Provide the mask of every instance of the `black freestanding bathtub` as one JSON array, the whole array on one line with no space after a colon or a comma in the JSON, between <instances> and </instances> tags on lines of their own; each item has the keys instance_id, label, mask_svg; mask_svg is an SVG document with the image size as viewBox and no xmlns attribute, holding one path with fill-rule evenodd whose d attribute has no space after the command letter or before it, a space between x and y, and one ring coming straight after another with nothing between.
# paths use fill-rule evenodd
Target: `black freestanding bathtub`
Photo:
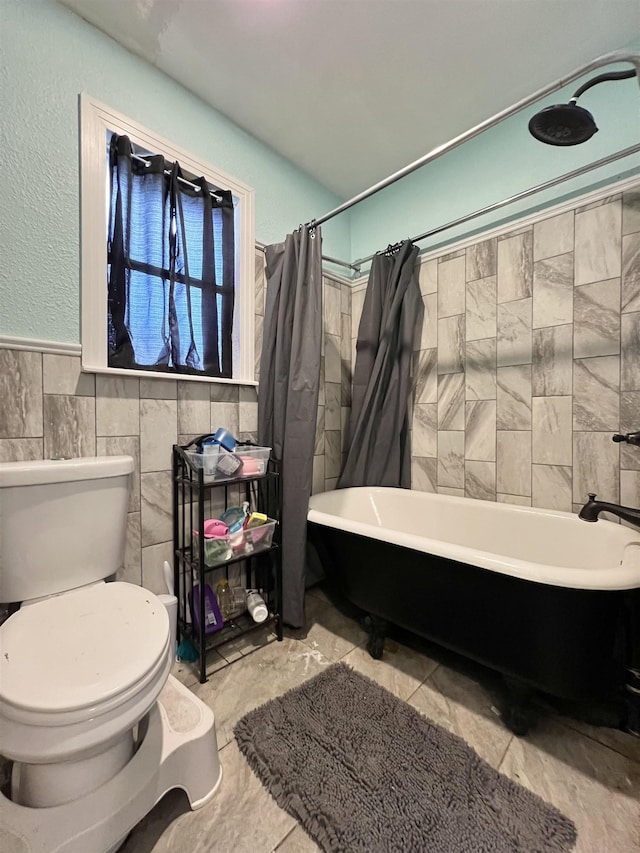
<instances>
[{"instance_id":1,"label":"black freestanding bathtub","mask_svg":"<svg viewBox=\"0 0 640 853\"><path fill-rule=\"evenodd\" d=\"M512 691L513 701L504 722L517 733L524 733L529 723L522 697L535 688L557 697L574 700L603 699L616 693L627 698L628 728L640 729L640 532L605 520L591 525L568 513L397 489L362 487L312 495L308 517L308 538L317 551L325 571L351 602L370 616L368 650L375 658L382 655L386 623L393 623L500 672Z\"/></svg>"}]
</instances>

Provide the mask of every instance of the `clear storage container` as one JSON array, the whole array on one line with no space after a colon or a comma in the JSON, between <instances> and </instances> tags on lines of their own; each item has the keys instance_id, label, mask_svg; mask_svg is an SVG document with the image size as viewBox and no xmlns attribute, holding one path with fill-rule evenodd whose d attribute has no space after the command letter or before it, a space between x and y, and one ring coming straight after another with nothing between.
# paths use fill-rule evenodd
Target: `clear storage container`
<instances>
[{"instance_id":1,"label":"clear storage container","mask_svg":"<svg viewBox=\"0 0 640 853\"><path fill-rule=\"evenodd\" d=\"M196 470L203 469L204 465L204 454L195 450L184 449L184 453L192 469ZM214 474L205 474L205 482L212 482L214 479Z\"/></svg>"},{"instance_id":2,"label":"clear storage container","mask_svg":"<svg viewBox=\"0 0 640 853\"><path fill-rule=\"evenodd\" d=\"M250 546L254 552L265 550L271 547L274 533L277 521L269 518L265 524L245 530L245 547Z\"/></svg>"},{"instance_id":3,"label":"clear storage container","mask_svg":"<svg viewBox=\"0 0 640 853\"><path fill-rule=\"evenodd\" d=\"M237 446L234 452L242 461L243 465L237 472L237 476L247 477L254 476L260 476L266 473L271 451L271 447L245 446Z\"/></svg>"},{"instance_id":4,"label":"clear storage container","mask_svg":"<svg viewBox=\"0 0 640 853\"><path fill-rule=\"evenodd\" d=\"M184 452L191 466L195 470L204 468L204 483L210 483L227 479L243 478L261 476L266 474L271 451L270 447L244 446L239 445L232 453L243 463L232 476L218 469L217 465L220 460L219 455L228 456L229 452L221 448L215 458L210 461L206 458L205 454L192 450L185 449ZM204 465L214 465L213 470Z\"/></svg>"},{"instance_id":5,"label":"clear storage container","mask_svg":"<svg viewBox=\"0 0 640 853\"><path fill-rule=\"evenodd\" d=\"M260 526L240 531L230 536L211 538L204 538L204 558L206 566L211 567L222 565L229 560L247 556L267 550L271 547L277 521L269 518L266 523ZM197 553L198 545L198 532L193 530L193 542L194 552Z\"/></svg>"},{"instance_id":6,"label":"clear storage container","mask_svg":"<svg viewBox=\"0 0 640 853\"><path fill-rule=\"evenodd\" d=\"M223 564L232 558L234 555L229 536L224 537L204 538L204 559L205 565L211 567ZM193 532L193 540L194 556L198 553L199 543L199 537L198 533L195 529Z\"/></svg>"}]
</instances>

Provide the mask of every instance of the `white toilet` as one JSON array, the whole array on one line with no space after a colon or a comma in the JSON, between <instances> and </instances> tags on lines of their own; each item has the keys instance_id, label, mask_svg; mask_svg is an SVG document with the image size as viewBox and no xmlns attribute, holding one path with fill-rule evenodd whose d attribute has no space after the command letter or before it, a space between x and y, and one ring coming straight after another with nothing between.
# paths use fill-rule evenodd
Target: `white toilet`
<instances>
[{"instance_id":1,"label":"white toilet","mask_svg":"<svg viewBox=\"0 0 640 853\"><path fill-rule=\"evenodd\" d=\"M134 460L125 456L0 464L0 603L21 602L21 607L0 626L0 754L13 762L11 798L0 797L0 823L35 852L41 831L30 835L30 818L35 818L35 827L53 816L55 822L42 850L111 851L166 791L178 785L186 790L193 808L205 804L221 779L212 712L173 679L168 681L175 650L171 648L169 616L159 598L138 585L108 581L123 564L129 483ZM172 726L172 712L182 719L188 705L192 728ZM119 808L113 794L125 784L128 790ZM137 795L139 809L130 807Z\"/></svg>"}]
</instances>

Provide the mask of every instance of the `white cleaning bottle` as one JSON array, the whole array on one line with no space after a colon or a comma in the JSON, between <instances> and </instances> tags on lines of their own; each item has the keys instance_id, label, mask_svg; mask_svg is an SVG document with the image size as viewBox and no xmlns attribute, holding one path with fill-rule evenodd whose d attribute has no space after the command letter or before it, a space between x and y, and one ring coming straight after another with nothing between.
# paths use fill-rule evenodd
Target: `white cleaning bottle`
<instances>
[{"instance_id":1,"label":"white cleaning bottle","mask_svg":"<svg viewBox=\"0 0 640 853\"><path fill-rule=\"evenodd\" d=\"M247 590L247 608L254 621L258 623L264 622L268 617L268 609L264 600L260 594L255 590Z\"/></svg>"}]
</instances>

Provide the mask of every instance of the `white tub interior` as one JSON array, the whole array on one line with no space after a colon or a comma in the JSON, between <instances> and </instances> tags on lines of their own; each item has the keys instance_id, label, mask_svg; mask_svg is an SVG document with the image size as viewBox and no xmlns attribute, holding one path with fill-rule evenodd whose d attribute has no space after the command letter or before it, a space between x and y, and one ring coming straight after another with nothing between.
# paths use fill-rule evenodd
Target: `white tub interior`
<instances>
[{"instance_id":1,"label":"white tub interior","mask_svg":"<svg viewBox=\"0 0 640 853\"><path fill-rule=\"evenodd\" d=\"M312 496L310 500L309 521L334 527L530 580L577 588L606 589L624 589L640 587L640 530L602 520L595 523L583 522L575 514L393 488L363 487L327 492Z\"/></svg>"}]
</instances>

